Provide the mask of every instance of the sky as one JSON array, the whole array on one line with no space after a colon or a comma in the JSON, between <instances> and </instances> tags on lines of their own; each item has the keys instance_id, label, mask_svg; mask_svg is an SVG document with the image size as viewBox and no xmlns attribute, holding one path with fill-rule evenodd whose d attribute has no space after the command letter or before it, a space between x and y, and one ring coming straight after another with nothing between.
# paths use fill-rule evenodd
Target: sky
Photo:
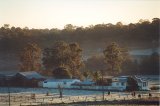
<instances>
[{"instance_id":1,"label":"sky","mask_svg":"<svg viewBox=\"0 0 160 106\"><path fill-rule=\"evenodd\" d=\"M110 23L114 24L121 21L124 24L135 23L139 21L141 19L148 19L151 21L154 17L160 18L160 0L0 0L0 26L3 26L5 24L10 24L10 26L21 27L23 28L27 26L27 27L32 28L43 28L41 29L47 28L51 29L52 28L56 28L63 29L66 24L70 24L78 26L83 26L85 27L90 25L101 24L105 24Z\"/></svg>"}]
</instances>

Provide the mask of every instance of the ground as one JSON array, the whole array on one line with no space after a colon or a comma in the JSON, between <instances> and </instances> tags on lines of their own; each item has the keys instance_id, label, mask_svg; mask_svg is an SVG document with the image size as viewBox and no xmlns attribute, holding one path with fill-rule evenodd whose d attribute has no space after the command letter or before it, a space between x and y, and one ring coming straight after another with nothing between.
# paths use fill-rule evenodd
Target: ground
<instances>
[{"instance_id":1,"label":"ground","mask_svg":"<svg viewBox=\"0 0 160 106\"><path fill-rule=\"evenodd\" d=\"M59 93L57 89L38 88L10 88L10 96L11 106L30 105L34 105L51 104L66 103L66 104L74 102L87 102L91 101L93 102L98 101L102 101L102 91L94 91L76 90L63 90L63 99L59 98ZM111 95L108 95L106 91L105 94L105 100L109 101L122 100L135 100L140 99L139 97L138 99L138 94L141 94L141 98L146 99L147 101L150 100L146 98L149 98L148 91L143 91L145 92L136 92L137 96L133 97L130 92L111 92ZM0 106L8 106L9 102L9 96L8 98L9 92L8 94L8 89L4 87L2 88L1 86L0 91ZM151 91L152 97L158 97L158 100L160 96L160 92L156 91ZM35 94L35 99L33 95L33 94ZM47 91L48 93L50 95L47 95Z\"/></svg>"}]
</instances>

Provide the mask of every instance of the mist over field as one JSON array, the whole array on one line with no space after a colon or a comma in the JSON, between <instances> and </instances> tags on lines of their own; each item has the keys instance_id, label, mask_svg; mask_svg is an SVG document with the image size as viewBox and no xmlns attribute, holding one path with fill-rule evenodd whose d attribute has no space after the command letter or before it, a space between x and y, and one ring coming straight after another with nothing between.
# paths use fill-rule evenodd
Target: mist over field
<instances>
[{"instance_id":1,"label":"mist over field","mask_svg":"<svg viewBox=\"0 0 160 106\"><path fill-rule=\"evenodd\" d=\"M70 43L76 42L79 43L80 47L82 48L83 60L87 61L87 59L92 57L93 56L97 55L101 55L103 51L107 44L114 42L118 43L121 47L126 49L130 51L150 49L151 51L159 47L159 25L160 19L158 18L153 18L151 22L147 20L142 20L142 18L139 22L135 23L131 23L127 25L123 25L123 23L121 22L117 22L117 24L113 24L109 23L107 24L103 24L91 25L87 27L83 27L75 26L71 24L67 24L63 29L51 28L53 29L30 29L27 27L23 28L11 26L8 24L6 24L0 28L0 71L11 71L18 70L19 60L19 55L22 50L26 45L29 42L33 43L37 43L41 48L42 50L45 48L52 47L55 41L64 41Z\"/></svg>"}]
</instances>

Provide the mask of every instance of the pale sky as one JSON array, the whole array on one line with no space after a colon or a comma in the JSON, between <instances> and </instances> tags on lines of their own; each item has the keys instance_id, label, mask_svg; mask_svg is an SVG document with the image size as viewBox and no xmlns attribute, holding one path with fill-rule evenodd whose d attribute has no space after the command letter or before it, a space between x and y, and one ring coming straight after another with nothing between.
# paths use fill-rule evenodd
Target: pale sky
<instances>
[{"instance_id":1,"label":"pale sky","mask_svg":"<svg viewBox=\"0 0 160 106\"><path fill-rule=\"evenodd\" d=\"M120 21L124 24L132 23L136 23L137 22L141 19L149 19L151 22L151 19L156 17L160 19L160 0L0 0L0 28L4 24L10 24L10 26L20 27L24 28L26 26L30 28L58 28L62 29L66 24L72 24L78 26L84 26L99 24L113 23L114 24Z\"/></svg>"}]
</instances>

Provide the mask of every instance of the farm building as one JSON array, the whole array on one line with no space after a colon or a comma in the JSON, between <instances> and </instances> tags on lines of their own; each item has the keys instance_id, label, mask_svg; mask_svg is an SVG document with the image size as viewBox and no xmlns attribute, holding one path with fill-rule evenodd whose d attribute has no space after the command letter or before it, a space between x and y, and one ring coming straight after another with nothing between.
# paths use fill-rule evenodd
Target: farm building
<instances>
[{"instance_id":1,"label":"farm building","mask_svg":"<svg viewBox=\"0 0 160 106\"><path fill-rule=\"evenodd\" d=\"M4 86L5 84L5 75L1 74L0 75L0 86Z\"/></svg>"},{"instance_id":2,"label":"farm building","mask_svg":"<svg viewBox=\"0 0 160 106\"><path fill-rule=\"evenodd\" d=\"M127 84L127 82L128 76L119 76L121 77L116 77L112 78L112 82L111 85L112 89L119 90L124 91L122 90L126 90Z\"/></svg>"},{"instance_id":3,"label":"farm building","mask_svg":"<svg viewBox=\"0 0 160 106\"><path fill-rule=\"evenodd\" d=\"M41 81L39 84L39 86L49 88L58 88L59 85L63 87L64 88L71 88L71 85L74 83L80 82L80 80L76 79L46 79L48 80Z\"/></svg>"},{"instance_id":4,"label":"farm building","mask_svg":"<svg viewBox=\"0 0 160 106\"><path fill-rule=\"evenodd\" d=\"M31 72L19 72L12 78L13 86L26 87L38 87L38 82L41 81L45 80L45 77L44 77L38 73L33 71L29 71Z\"/></svg>"},{"instance_id":5,"label":"farm building","mask_svg":"<svg viewBox=\"0 0 160 106\"><path fill-rule=\"evenodd\" d=\"M2 73L4 74L0 73L0 86L11 86L12 85L12 81L13 77L15 74L16 73Z\"/></svg>"},{"instance_id":6,"label":"farm building","mask_svg":"<svg viewBox=\"0 0 160 106\"><path fill-rule=\"evenodd\" d=\"M135 76L135 80L136 80L141 91L142 90L149 90L149 86L148 81L147 79L143 79L143 78L139 76Z\"/></svg>"},{"instance_id":7,"label":"farm building","mask_svg":"<svg viewBox=\"0 0 160 106\"><path fill-rule=\"evenodd\" d=\"M88 80L86 80L82 82L77 82L72 84L72 88L81 89L92 89L93 87L94 85L95 87L95 82Z\"/></svg>"}]
</instances>

